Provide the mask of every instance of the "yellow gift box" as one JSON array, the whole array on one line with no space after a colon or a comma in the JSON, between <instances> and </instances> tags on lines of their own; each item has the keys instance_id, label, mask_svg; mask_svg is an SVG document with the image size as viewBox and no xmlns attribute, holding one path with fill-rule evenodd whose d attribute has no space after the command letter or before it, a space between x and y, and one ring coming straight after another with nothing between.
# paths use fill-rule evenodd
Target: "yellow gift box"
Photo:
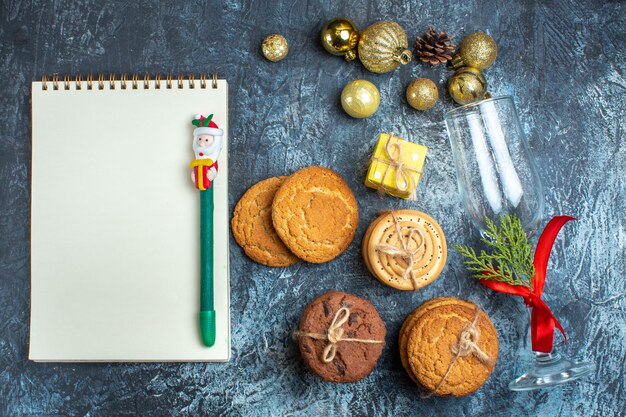
<instances>
[{"instance_id":1,"label":"yellow gift box","mask_svg":"<svg viewBox=\"0 0 626 417\"><path fill-rule=\"evenodd\" d=\"M415 191L423 172L424 165L427 152L427 147L423 145L412 143L388 134L381 134L375 147L365 182L368 187L383 191L390 195L406 199L415 199Z\"/></svg>"}]
</instances>

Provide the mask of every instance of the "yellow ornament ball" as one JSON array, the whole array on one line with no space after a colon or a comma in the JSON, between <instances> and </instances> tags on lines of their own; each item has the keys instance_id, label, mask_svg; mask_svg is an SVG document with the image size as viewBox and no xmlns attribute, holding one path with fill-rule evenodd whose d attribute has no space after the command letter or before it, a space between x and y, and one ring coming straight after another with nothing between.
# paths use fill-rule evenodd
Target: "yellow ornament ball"
<instances>
[{"instance_id":1,"label":"yellow ornament ball","mask_svg":"<svg viewBox=\"0 0 626 417\"><path fill-rule=\"evenodd\" d=\"M356 56L356 50L359 34L354 22L347 18L336 18L326 23L321 31L321 41L323 46L326 51L334 55L344 56L347 61L355 60Z\"/></svg>"},{"instance_id":2,"label":"yellow ornament ball","mask_svg":"<svg viewBox=\"0 0 626 417\"><path fill-rule=\"evenodd\" d=\"M432 80L425 78L419 78L410 83L406 90L406 97L410 106L417 110L423 111L431 109L437 103L439 95L436 84Z\"/></svg>"},{"instance_id":3,"label":"yellow ornament ball","mask_svg":"<svg viewBox=\"0 0 626 417\"><path fill-rule=\"evenodd\" d=\"M380 94L378 89L372 82L365 80L355 80L348 83L344 88L341 95L341 103L345 112L352 117L357 118L367 118L376 112L380 103Z\"/></svg>"},{"instance_id":4,"label":"yellow ornament ball","mask_svg":"<svg viewBox=\"0 0 626 417\"><path fill-rule=\"evenodd\" d=\"M456 103L463 105L468 104L483 99L487 91L487 82L484 76L478 69L470 67L462 67L455 71L449 82L448 89L450 95Z\"/></svg>"},{"instance_id":5,"label":"yellow ornament ball","mask_svg":"<svg viewBox=\"0 0 626 417\"><path fill-rule=\"evenodd\" d=\"M279 34L268 35L263 41L262 44L262 52L265 58L273 62L277 62L281 60L287 56L288 52L288 43L285 37Z\"/></svg>"},{"instance_id":6,"label":"yellow ornament ball","mask_svg":"<svg viewBox=\"0 0 626 417\"><path fill-rule=\"evenodd\" d=\"M491 66L495 60L497 55L497 45L494 39L484 32L475 32L465 37L460 44L458 55L454 57L452 64L455 69L463 66L471 67L483 70Z\"/></svg>"}]
</instances>

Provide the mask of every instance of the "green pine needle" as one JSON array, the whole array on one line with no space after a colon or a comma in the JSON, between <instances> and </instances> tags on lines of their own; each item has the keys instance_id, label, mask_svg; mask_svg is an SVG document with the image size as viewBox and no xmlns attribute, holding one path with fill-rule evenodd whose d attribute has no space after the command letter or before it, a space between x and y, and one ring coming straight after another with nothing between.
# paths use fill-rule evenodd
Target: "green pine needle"
<instances>
[{"instance_id":1,"label":"green pine needle","mask_svg":"<svg viewBox=\"0 0 626 417\"><path fill-rule=\"evenodd\" d=\"M503 282L517 286L524 286L532 289L532 281L535 271L531 247L520 221L514 214L500 217L499 227L487 217L485 236L480 240L488 246L489 252L481 250L479 255L472 247L457 244L453 245L461 255L465 258L464 263L469 271L473 272L473 278Z\"/></svg>"}]
</instances>

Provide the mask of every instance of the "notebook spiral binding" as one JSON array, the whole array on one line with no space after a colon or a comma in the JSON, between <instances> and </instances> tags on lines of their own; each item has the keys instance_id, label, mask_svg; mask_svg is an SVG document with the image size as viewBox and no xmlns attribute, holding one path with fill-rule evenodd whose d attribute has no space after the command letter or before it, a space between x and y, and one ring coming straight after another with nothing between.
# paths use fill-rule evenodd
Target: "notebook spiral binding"
<instances>
[{"instance_id":1,"label":"notebook spiral binding","mask_svg":"<svg viewBox=\"0 0 626 417\"><path fill-rule=\"evenodd\" d=\"M87 90L91 90L95 89L102 90L106 88L112 90L116 89L116 82L119 81L121 89L150 89L152 84L154 89L161 89L162 85L166 89L182 89L186 87L192 89L196 87L196 81L199 81L199 87L203 89L208 88L208 83L209 79L206 74L200 74L197 79L193 73L186 77L184 74L173 75L168 73L163 79L161 74L157 74L152 79L148 73L144 74L143 78L137 73L131 74L130 80L127 73L121 73L118 80L114 72L107 76L103 73L99 73L96 79L91 73L86 76L84 80L80 74L73 77L68 74L64 75L62 80L58 74L54 74L49 78L45 73L42 77L42 90L48 90L50 83L53 90L70 90L71 84L74 83L77 90L82 90L84 83ZM213 73L210 78L211 84L211 88L217 89L217 74Z\"/></svg>"}]
</instances>

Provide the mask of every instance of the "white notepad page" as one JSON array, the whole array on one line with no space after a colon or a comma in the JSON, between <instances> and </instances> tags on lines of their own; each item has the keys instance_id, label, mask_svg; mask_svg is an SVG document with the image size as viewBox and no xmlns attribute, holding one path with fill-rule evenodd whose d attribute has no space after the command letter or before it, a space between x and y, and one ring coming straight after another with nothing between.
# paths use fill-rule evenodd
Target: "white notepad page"
<instances>
[{"instance_id":1,"label":"white notepad page","mask_svg":"<svg viewBox=\"0 0 626 417\"><path fill-rule=\"evenodd\" d=\"M29 359L37 361L227 361L230 355L228 236L228 88L226 80L218 80L215 90L209 81L204 89L197 79L191 89L186 79L181 90L175 82L169 90L163 81L159 90L152 80L146 90L142 81L134 90L129 81L123 90L119 80L111 90L108 80L100 91L96 81L88 91L85 81L79 91L73 81L65 91L63 82L56 91L50 82L46 91L40 82L32 83L31 319ZM219 159L219 172L214 184L214 247L216 331L216 344L210 348L203 346L199 332L199 192L192 183L189 164L193 159L193 117L197 114L210 115L224 132L225 145Z\"/></svg>"}]
</instances>

